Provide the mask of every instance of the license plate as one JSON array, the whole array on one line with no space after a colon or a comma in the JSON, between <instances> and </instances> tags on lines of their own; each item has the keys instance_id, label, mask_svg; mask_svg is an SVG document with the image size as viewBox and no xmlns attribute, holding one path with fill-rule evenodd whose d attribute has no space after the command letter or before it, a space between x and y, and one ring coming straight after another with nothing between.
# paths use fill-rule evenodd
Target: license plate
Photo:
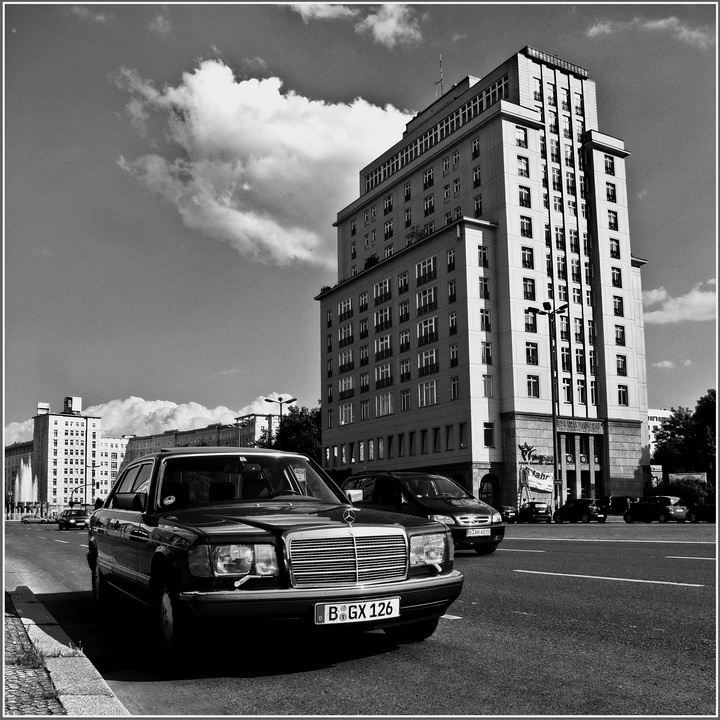
<instances>
[{"instance_id":1,"label":"license plate","mask_svg":"<svg viewBox=\"0 0 720 720\"><path fill-rule=\"evenodd\" d=\"M490 536L492 531L488 528L471 528L466 530L466 537Z\"/></svg>"},{"instance_id":2,"label":"license plate","mask_svg":"<svg viewBox=\"0 0 720 720\"><path fill-rule=\"evenodd\" d=\"M356 602L334 603L318 603L315 607L315 624L339 624L370 621L400 616L400 597L392 597L387 599Z\"/></svg>"}]
</instances>

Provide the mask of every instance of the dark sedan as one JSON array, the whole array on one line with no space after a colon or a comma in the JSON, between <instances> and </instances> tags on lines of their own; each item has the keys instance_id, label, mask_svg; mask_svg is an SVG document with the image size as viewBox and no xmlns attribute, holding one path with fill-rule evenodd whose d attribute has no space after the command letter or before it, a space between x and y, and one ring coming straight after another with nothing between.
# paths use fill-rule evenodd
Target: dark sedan
<instances>
[{"instance_id":1,"label":"dark sedan","mask_svg":"<svg viewBox=\"0 0 720 720\"><path fill-rule=\"evenodd\" d=\"M445 524L397 513L392 515L354 506L320 467L303 455L245 448L201 447L165 450L134 461L122 471L106 501L91 515L87 554L95 603L107 609L107 590L124 602L129 595L150 607L155 636L171 659L176 650L186 648L195 621L223 623L230 628L263 621L292 621L317 628L350 623L362 629L382 629L396 642L417 642L432 635L441 617L461 592L464 576L453 568L451 535Z\"/></svg>"},{"instance_id":2,"label":"dark sedan","mask_svg":"<svg viewBox=\"0 0 720 720\"><path fill-rule=\"evenodd\" d=\"M357 506L403 513L442 522L450 528L455 547L472 549L479 554L492 554L503 539L505 530L501 514L489 505L477 499L454 481L444 476L424 472L406 471L376 471L359 473L345 480L342 486L344 490L357 490L362 492L362 500L355 501Z\"/></svg>"},{"instance_id":3,"label":"dark sedan","mask_svg":"<svg viewBox=\"0 0 720 720\"><path fill-rule=\"evenodd\" d=\"M709 523L716 523L716 503L707 503L705 504L696 505L688 509L686 516L686 520L692 523L696 523L701 521L705 521Z\"/></svg>"},{"instance_id":4,"label":"dark sedan","mask_svg":"<svg viewBox=\"0 0 720 720\"><path fill-rule=\"evenodd\" d=\"M515 523L517 520L517 511L516 507L509 505L502 505L498 504L493 506L501 515L503 521L509 524Z\"/></svg>"},{"instance_id":5,"label":"dark sedan","mask_svg":"<svg viewBox=\"0 0 720 720\"><path fill-rule=\"evenodd\" d=\"M682 499L676 496L651 496L641 498L636 502L631 504L623 516L625 522L630 523L637 521L649 523L656 520L663 524L673 520L683 524L686 520L687 508Z\"/></svg>"},{"instance_id":6,"label":"dark sedan","mask_svg":"<svg viewBox=\"0 0 720 720\"><path fill-rule=\"evenodd\" d=\"M593 499L582 498L570 500L564 505L557 509L553 515L554 522L559 523L566 521L588 523L591 521L596 521L600 523L606 522L607 515L602 506Z\"/></svg>"},{"instance_id":7,"label":"dark sedan","mask_svg":"<svg viewBox=\"0 0 720 720\"><path fill-rule=\"evenodd\" d=\"M530 501L523 504L518 511L517 520L518 523L527 522L531 523L538 522L550 523L552 519L552 515L550 505L546 502L534 501Z\"/></svg>"}]
</instances>

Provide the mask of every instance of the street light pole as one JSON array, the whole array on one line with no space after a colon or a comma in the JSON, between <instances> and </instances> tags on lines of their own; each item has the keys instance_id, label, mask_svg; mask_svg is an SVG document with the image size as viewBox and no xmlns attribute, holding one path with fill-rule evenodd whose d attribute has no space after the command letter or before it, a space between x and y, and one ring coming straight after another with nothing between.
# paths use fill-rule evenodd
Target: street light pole
<instances>
[{"instance_id":1,"label":"street light pole","mask_svg":"<svg viewBox=\"0 0 720 720\"><path fill-rule=\"evenodd\" d=\"M531 307L526 308L526 312L530 312L536 315L547 315L549 322L549 340L551 371L552 423L552 437L553 459L553 485L560 477L557 421L559 409L559 395L558 382L559 378L557 356L556 315L563 313L569 308L567 303L553 310L553 303L546 300L543 304L543 310ZM560 479L561 489L561 504L565 499L564 483Z\"/></svg>"},{"instance_id":2,"label":"street light pole","mask_svg":"<svg viewBox=\"0 0 720 720\"><path fill-rule=\"evenodd\" d=\"M265 401L269 403L275 403L279 404L280 408L280 417L282 422L283 412L283 406L297 401L297 398L292 397L284 400L281 395L277 399L265 398ZM272 437L272 421L270 418L269 427L269 433Z\"/></svg>"}]
</instances>

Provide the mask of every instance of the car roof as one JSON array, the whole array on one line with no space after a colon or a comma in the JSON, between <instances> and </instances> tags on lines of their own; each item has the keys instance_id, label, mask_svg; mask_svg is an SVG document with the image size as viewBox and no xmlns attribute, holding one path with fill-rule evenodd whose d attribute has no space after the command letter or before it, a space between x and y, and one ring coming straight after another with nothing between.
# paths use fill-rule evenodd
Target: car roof
<instances>
[{"instance_id":1,"label":"car roof","mask_svg":"<svg viewBox=\"0 0 720 720\"><path fill-rule=\"evenodd\" d=\"M132 463L152 458L180 456L187 455L214 455L218 454L243 456L250 455L286 456L290 457L295 456L304 456L303 453L282 451L273 449L259 448L252 448L232 446L197 446L195 447L183 447L179 448L171 447L161 448L156 451L134 459Z\"/></svg>"}]
</instances>

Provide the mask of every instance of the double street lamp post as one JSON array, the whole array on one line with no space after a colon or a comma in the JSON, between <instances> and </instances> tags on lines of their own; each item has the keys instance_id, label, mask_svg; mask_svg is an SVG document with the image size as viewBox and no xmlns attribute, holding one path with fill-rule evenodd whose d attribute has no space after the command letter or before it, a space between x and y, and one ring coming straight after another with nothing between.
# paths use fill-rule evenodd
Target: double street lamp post
<instances>
[{"instance_id":1,"label":"double street lamp post","mask_svg":"<svg viewBox=\"0 0 720 720\"><path fill-rule=\"evenodd\" d=\"M553 482L555 486L560 483L561 487L560 494L560 505L564 500L564 494L560 477L557 431L558 407L559 403L558 396L558 375L556 321L556 315L566 312L569 304L564 304L557 308L553 308L553 303L545 300L542 310L532 307L526 308L526 312L538 315L547 315L549 322L549 340L551 371L552 419L553 477Z\"/></svg>"},{"instance_id":2,"label":"double street lamp post","mask_svg":"<svg viewBox=\"0 0 720 720\"><path fill-rule=\"evenodd\" d=\"M283 413L283 406L290 404L297 401L295 397L284 399L280 395L277 399L265 398L265 402L279 404L280 408L280 422L282 421ZM272 436L272 421L270 418L269 427L270 436Z\"/></svg>"}]
</instances>

